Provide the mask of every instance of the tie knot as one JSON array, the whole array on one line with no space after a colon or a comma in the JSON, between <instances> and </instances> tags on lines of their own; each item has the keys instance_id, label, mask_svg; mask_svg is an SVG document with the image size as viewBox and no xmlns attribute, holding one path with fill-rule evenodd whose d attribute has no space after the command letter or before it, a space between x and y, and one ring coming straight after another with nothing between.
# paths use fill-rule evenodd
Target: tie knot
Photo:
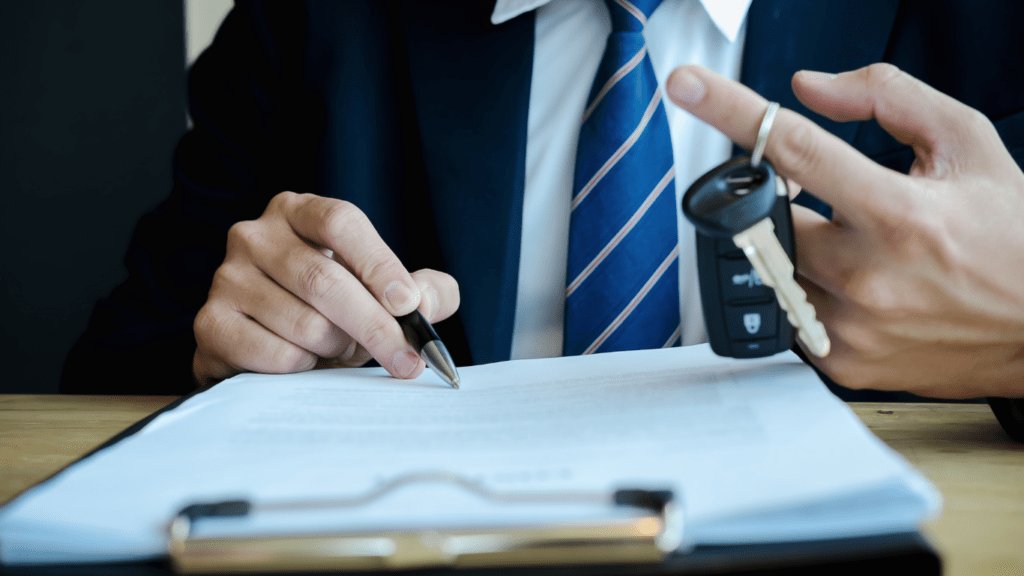
<instances>
[{"instance_id":1,"label":"tie knot","mask_svg":"<svg viewBox=\"0 0 1024 576\"><path fill-rule=\"evenodd\" d=\"M646 24L648 19L663 0L605 0L610 13L613 33L622 32L641 32Z\"/></svg>"}]
</instances>

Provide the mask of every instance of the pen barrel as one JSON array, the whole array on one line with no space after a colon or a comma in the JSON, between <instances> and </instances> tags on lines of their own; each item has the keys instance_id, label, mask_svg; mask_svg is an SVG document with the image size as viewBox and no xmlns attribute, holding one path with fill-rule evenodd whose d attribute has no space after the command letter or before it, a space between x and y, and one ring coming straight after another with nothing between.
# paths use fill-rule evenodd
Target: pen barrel
<instances>
[{"instance_id":1,"label":"pen barrel","mask_svg":"<svg viewBox=\"0 0 1024 576\"><path fill-rule=\"evenodd\" d=\"M438 336L432 327L426 320L418 310L408 314L397 318L406 338L416 351L420 354L424 346L431 341L439 340Z\"/></svg>"}]
</instances>

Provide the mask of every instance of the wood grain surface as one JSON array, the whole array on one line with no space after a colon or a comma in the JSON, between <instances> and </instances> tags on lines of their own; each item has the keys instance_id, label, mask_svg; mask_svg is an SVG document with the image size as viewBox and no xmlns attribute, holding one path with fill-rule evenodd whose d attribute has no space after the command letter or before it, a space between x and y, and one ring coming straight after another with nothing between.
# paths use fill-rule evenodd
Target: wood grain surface
<instances>
[{"instance_id":1,"label":"wood grain surface","mask_svg":"<svg viewBox=\"0 0 1024 576\"><path fill-rule=\"evenodd\" d=\"M856 403L850 407L877 436L899 452L939 487L946 501L941 516L928 524L923 531L942 554L946 576L1024 575L1024 445L1014 443L1003 432L987 406L975 404L894 404ZM45 479L137 421L173 401L175 397L68 396L50 395L0 395L0 503L6 502L30 486Z\"/></svg>"},{"instance_id":2,"label":"wood grain surface","mask_svg":"<svg viewBox=\"0 0 1024 576\"><path fill-rule=\"evenodd\" d=\"M986 404L906 403L893 404L851 403L853 410L876 435L905 457L938 487L946 502L940 517L926 526L924 532L941 553L946 575L964 576L985 575L1024 575L1024 445L1016 443L1005 434Z\"/></svg>"},{"instance_id":3,"label":"wood grain surface","mask_svg":"<svg viewBox=\"0 0 1024 576\"><path fill-rule=\"evenodd\" d=\"M136 422L177 399L170 396L137 396L19 395L0 395L0 503L5 503L22 491L47 478Z\"/></svg>"}]
</instances>

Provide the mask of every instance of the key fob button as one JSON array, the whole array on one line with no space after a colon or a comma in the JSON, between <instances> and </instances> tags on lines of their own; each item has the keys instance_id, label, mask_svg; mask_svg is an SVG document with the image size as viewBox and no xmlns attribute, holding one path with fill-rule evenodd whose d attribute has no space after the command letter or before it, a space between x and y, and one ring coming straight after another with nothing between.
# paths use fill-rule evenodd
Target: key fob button
<instances>
[{"instance_id":1,"label":"key fob button","mask_svg":"<svg viewBox=\"0 0 1024 576\"><path fill-rule=\"evenodd\" d=\"M771 287L764 284L749 260L741 256L741 259L719 259L719 266L720 282L725 300L730 301L742 299L751 300L757 299L764 300L774 300L774 293Z\"/></svg>"},{"instance_id":2,"label":"key fob button","mask_svg":"<svg viewBox=\"0 0 1024 576\"><path fill-rule=\"evenodd\" d=\"M728 334L732 340L747 340L771 338L777 334L777 323L778 307L774 302L769 304L738 306L725 306L725 315Z\"/></svg>"},{"instance_id":3,"label":"key fob button","mask_svg":"<svg viewBox=\"0 0 1024 576\"><path fill-rule=\"evenodd\" d=\"M766 338L768 339L737 341L731 342L730 355L735 358L755 358L760 357L777 352L777 343L775 338Z\"/></svg>"}]
</instances>

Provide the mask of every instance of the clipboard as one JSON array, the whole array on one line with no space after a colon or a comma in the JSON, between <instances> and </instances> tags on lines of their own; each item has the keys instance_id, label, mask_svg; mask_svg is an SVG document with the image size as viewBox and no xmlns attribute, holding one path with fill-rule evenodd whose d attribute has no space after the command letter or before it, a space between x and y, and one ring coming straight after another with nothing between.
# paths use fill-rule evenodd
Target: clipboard
<instances>
[{"instance_id":1,"label":"clipboard","mask_svg":"<svg viewBox=\"0 0 1024 576\"><path fill-rule=\"evenodd\" d=\"M169 568L180 574L304 574L312 572L349 576L391 573L499 576L584 574L685 575L726 574L774 574L815 575L840 570L851 573L942 575L940 556L917 532L819 541L694 547L685 545L685 525L682 502L669 491L622 489L607 493L550 492L518 493L496 492L457 474L435 472L403 475L353 498L255 503L242 500L193 504L181 510L169 524ZM479 526L471 528L257 535L245 538L195 538L192 528L204 519L234 517L328 507L347 508L366 505L403 486L423 482L451 483L491 501L526 503L598 502L635 509L636 514L627 520L582 524L516 526Z\"/></svg>"},{"instance_id":2,"label":"clipboard","mask_svg":"<svg viewBox=\"0 0 1024 576\"><path fill-rule=\"evenodd\" d=\"M888 535L776 543L709 546L703 545L662 554L660 560L635 562L624 556L609 553L603 560L595 556L590 563L575 562L542 564L455 566L413 571L390 570L395 575L406 573L421 576L529 576L599 575L629 574L634 575L682 575L693 576L733 574L775 576L779 574L814 576L841 570L845 573L869 573L875 576L903 576L907 574L940 576L943 572L940 556L927 540L915 532L900 532ZM0 576L80 576L98 574L117 576L169 576L175 574L173 561L168 558L139 562L127 562L75 565L30 565L20 566L0 565ZM83 460L135 434L160 415L175 408L199 391L179 399L129 427L77 460ZM383 570L366 567L357 572L329 570L320 565L318 573L350 576L379 574ZM293 574L300 576L310 572L278 570L278 575ZM216 512L227 513L235 504L230 504ZM209 516L201 513L196 518Z\"/></svg>"},{"instance_id":3,"label":"clipboard","mask_svg":"<svg viewBox=\"0 0 1024 576\"><path fill-rule=\"evenodd\" d=\"M621 489L610 492L496 492L468 478L447 472L420 472L394 478L364 494L344 498L266 502L240 500L191 504L180 511L168 525L168 551L174 571L186 574L328 571L335 572L416 570L431 568L500 568L538 566L583 566L624 562L628 564L656 564L681 547L683 540L682 511L670 490ZM629 516L582 523L411 528L376 531L348 531L257 535L244 537L203 537L195 535L194 527L205 520L249 517L256 515L365 506L402 487L419 483L442 483L454 485L491 502L505 504L551 504L592 503L630 509Z\"/></svg>"},{"instance_id":4,"label":"clipboard","mask_svg":"<svg viewBox=\"0 0 1024 576\"><path fill-rule=\"evenodd\" d=\"M917 534L900 532L871 537L816 540L813 534L806 541L787 541L770 544L704 545L667 554L660 550L654 560L636 561L627 555L609 553L604 557L578 562L575 554L559 563L538 559L518 565L503 564L492 559L474 566L467 562L442 564L434 568L408 568L419 576L438 574L480 575L547 574L742 574L795 573L817 574L834 567L844 567L850 562L862 571L870 570L876 574L939 574L941 565L935 551ZM157 547L148 557L131 560L127 559L100 564L70 564L10 565L0 566L1 574L151 574L170 574L171 566L165 547ZM172 523L169 509L149 526L168 526ZM108 446L136 432L154 415L109 442ZM249 513L273 502L247 502ZM201 522L209 518L209 514L199 513L188 520ZM382 568L367 566L360 573L367 574L378 573ZM291 522L300 531L306 525L301 522ZM289 490L283 490L277 497L288 498ZM640 510L640 515L651 515L651 510ZM382 569L407 572L401 567ZM487 522L489 515L476 516ZM261 524L275 527L275 521ZM190 531L179 533L197 536ZM160 540L166 547L167 537ZM239 567L227 567L237 572Z\"/></svg>"}]
</instances>

